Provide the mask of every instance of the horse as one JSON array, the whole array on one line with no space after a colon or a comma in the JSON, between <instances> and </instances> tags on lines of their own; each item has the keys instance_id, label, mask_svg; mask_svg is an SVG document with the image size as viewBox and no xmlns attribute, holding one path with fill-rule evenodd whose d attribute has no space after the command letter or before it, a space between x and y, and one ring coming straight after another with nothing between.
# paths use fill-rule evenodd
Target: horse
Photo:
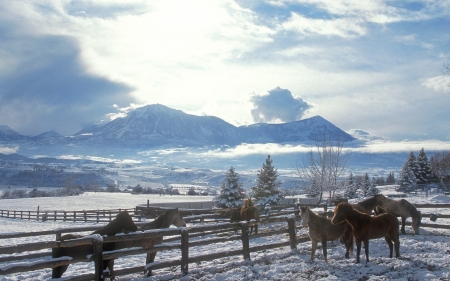
<instances>
[{"instance_id":1,"label":"horse","mask_svg":"<svg viewBox=\"0 0 450 281\"><path fill-rule=\"evenodd\" d=\"M357 247L357 256L356 263L360 262L361 241L364 245L366 258L366 263L369 262L369 239L374 239L384 237L389 246L391 259L393 255L393 243L395 247L396 257L400 257L399 246L400 248L399 235L399 224L398 220L394 215L386 213L374 216L373 217L356 210L348 203L339 203L334 210L334 215L331 221L333 224L337 224L341 222L346 221L353 227L353 234L355 238Z\"/></svg>"},{"instance_id":2,"label":"horse","mask_svg":"<svg viewBox=\"0 0 450 281\"><path fill-rule=\"evenodd\" d=\"M397 217L401 217L402 224L401 231L402 234L406 234L405 229L405 225L407 217L411 217L412 221L411 225L413 229L415 234L419 234L419 229L421 222L422 217L421 212L417 210L415 206L406 200L404 199L396 200L388 198L381 194L379 194L374 196L377 202L377 206L375 209L376 214L387 213L392 214Z\"/></svg>"},{"instance_id":3,"label":"horse","mask_svg":"<svg viewBox=\"0 0 450 281\"><path fill-rule=\"evenodd\" d=\"M371 215L373 210L375 210L376 207L378 203L378 198L374 197L373 197L366 199L358 203L352 204L350 204L354 209L366 214Z\"/></svg>"},{"instance_id":4,"label":"horse","mask_svg":"<svg viewBox=\"0 0 450 281\"><path fill-rule=\"evenodd\" d=\"M353 253L353 232L352 228L348 223L344 221L340 223L336 224L332 224L330 219L325 218L320 216L314 212L307 206L300 206L300 214L302 219L302 223L304 227L308 227L309 231L309 236L311 240L312 246L311 256L310 260L314 261L315 254L317 247L318 242L320 241L322 245L325 262L327 262L327 241L333 241L339 238L344 242L346 249L345 258L349 258L349 252Z\"/></svg>"},{"instance_id":5,"label":"horse","mask_svg":"<svg viewBox=\"0 0 450 281\"><path fill-rule=\"evenodd\" d=\"M177 207L176 209L167 210L165 213L159 216L151 222L143 225L138 230L143 231L155 229L168 228L172 225L174 225L177 227L186 227L186 224L183 218L179 212ZM143 245L139 245L145 248L150 248L157 244L161 244L163 239L162 235L161 237L147 239L143 241ZM153 263L157 253L155 252L153 253L147 253L146 264ZM144 274L150 277L152 272L149 268Z\"/></svg>"},{"instance_id":6,"label":"horse","mask_svg":"<svg viewBox=\"0 0 450 281\"><path fill-rule=\"evenodd\" d=\"M253 205L251 198L248 198L244 200L244 204L240 211L240 216L242 220L249 221L254 220L259 221L259 215L260 217L259 209ZM258 226L257 224L254 226L256 235L258 232ZM252 224L250 234L253 232L253 226Z\"/></svg>"},{"instance_id":7,"label":"horse","mask_svg":"<svg viewBox=\"0 0 450 281\"><path fill-rule=\"evenodd\" d=\"M119 212L115 219L102 228L90 234L96 234L109 236L113 236L119 233L135 232L138 228L134 223L132 218L128 212L125 211ZM80 245L82 246L68 247L60 247L52 249L52 258L56 258L64 256L69 256L75 258L85 257L90 254L93 254L93 247L90 245ZM60 278L68 268L68 264L64 266L59 266L52 269L52 278ZM112 277L113 273L114 260L103 260L103 270L108 268ZM84 236L71 234L65 234L57 241L63 241L80 238ZM115 248L115 243L103 243L103 251L113 251Z\"/></svg>"},{"instance_id":8,"label":"horse","mask_svg":"<svg viewBox=\"0 0 450 281\"><path fill-rule=\"evenodd\" d=\"M240 206L236 208L231 208L230 211L230 223L234 223L242 221L241 220L240 212L242 208L242 206Z\"/></svg>"}]
</instances>

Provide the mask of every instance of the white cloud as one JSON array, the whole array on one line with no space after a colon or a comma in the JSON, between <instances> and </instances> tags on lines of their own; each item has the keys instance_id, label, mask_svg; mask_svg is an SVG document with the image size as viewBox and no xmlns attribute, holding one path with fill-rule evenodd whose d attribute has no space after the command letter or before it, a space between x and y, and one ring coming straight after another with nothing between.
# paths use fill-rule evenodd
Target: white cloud
<instances>
[{"instance_id":1,"label":"white cloud","mask_svg":"<svg viewBox=\"0 0 450 281\"><path fill-rule=\"evenodd\" d=\"M292 13L291 18L286 22L282 24L283 29L296 32L301 34L305 36L316 35L333 36L337 36L346 38L350 38L364 35L367 31L364 25L364 21L359 18L342 18L326 20L324 19L312 19L296 13Z\"/></svg>"},{"instance_id":2,"label":"white cloud","mask_svg":"<svg viewBox=\"0 0 450 281\"><path fill-rule=\"evenodd\" d=\"M435 77L429 78L425 80L426 81L421 84L424 86L437 92L445 93L449 93L450 91L450 77L448 76L437 76Z\"/></svg>"}]
</instances>

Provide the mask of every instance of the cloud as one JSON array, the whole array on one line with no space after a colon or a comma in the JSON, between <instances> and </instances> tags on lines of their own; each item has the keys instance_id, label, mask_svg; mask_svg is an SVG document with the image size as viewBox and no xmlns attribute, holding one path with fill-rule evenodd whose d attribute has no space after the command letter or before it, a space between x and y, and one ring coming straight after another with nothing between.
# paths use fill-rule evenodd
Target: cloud
<instances>
[{"instance_id":1,"label":"cloud","mask_svg":"<svg viewBox=\"0 0 450 281\"><path fill-rule=\"evenodd\" d=\"M253 108L251 112L254 122L290 122L300 120L307 110L311 108L311 105L299 97L295 98L289 90L278 87L277 88L270 90L267 95L256 95L251 97L251 101L253 104Z\"/></svg>"},{"instance_id":2,"label":"cloud","mask_svg":"<svg viewBox=\"0 0 450 281\"><path fill-rule=\"evenodd\" d=\"M133 89L122 83L114 82L99 76L87 73L83 64L79 58L80 52L79 47L75 41L65 36L21 36L20 39L15 38L15 48L2 48L1 52L10 55L14 60L15 67L3 72L0 78L0 114L2 118L2 123L7 124L20 133L31 135L35 135L46 131L55 130L62 134L72 134L82 129L83 125L98 119L110 111L113 103L122 104L128 104L134 100L128 95ZM2 38L10 39L3 33Z\"/></svg>"},{"instance_id":3,"label":"cloud","mask_svg":"<svg viewBox=\"0 0 450 281\"><path fill-rule=\"evenodd\" d=\"M448 93L450 90L450 77L448 76L436 76L438 77L434 77L426 79L426 81L422 83L422 86L424 86L437 92Z\"/></svg>"}]
</instances>

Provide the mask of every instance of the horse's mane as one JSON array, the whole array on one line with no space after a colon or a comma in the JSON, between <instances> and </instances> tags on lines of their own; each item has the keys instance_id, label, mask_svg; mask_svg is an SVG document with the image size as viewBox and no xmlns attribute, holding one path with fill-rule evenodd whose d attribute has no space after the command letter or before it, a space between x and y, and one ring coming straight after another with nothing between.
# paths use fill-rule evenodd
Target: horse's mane
<instances>
[{"instance_id":1,"label":"horse's mane","mask_svg":"<svg viewBox=\"0 0 450 281\"><path fill-rule=\"evenodd\" d=\"M365 209L372 208L376 202L378 200L374 197L370 197L372 198L369 198L365 200L358 203L357 204L365 208Z\"/></svg>"},{"instance_id":2,"label":"horse's mane","mask_svg":"<svg viewBox=\"0 0 450 281\"><path fill-rule=\"evenodd\" d=\"M166 224L167 218L167 212L157 217L156 219L149 223L142 226L141 229L142 230L146 230L164 228L162 227Z\"/></svg>"},{"instance_id":3,"label":"horse's mane","mask_svg":"<svg viewBox=\"0 0 450 281\"><path fill-rule=\"evenodd\" d=\"M407 209L411 216L416 218L420 218L420 211L418 211L416 207L408 201L404 199L401 199L400 202L401 206L406 209Z\"/></svg>"}]
</instances>

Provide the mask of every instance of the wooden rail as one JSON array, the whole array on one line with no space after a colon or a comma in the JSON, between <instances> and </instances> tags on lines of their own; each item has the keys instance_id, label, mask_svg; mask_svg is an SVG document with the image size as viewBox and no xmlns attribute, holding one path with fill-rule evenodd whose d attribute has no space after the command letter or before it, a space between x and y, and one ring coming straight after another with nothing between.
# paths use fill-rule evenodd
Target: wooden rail
<instances>
[{"instance_id":1,"label":"wooden rail","mask_svg":"<svg viewBox=\"0 0 450 281\"><path fill-rule=\"evenodd\" d=\"M43 221L63 221L102 222L108 222L115 218L118 213L122 211L128 211L132 217L135 213L135 208L124 209L97 210L68 211L58 210L50 210L42 211L38 209L37 211L4 210L0 210L0 217L15 219L21 219Z\"/></svg>"}]
</instances>

